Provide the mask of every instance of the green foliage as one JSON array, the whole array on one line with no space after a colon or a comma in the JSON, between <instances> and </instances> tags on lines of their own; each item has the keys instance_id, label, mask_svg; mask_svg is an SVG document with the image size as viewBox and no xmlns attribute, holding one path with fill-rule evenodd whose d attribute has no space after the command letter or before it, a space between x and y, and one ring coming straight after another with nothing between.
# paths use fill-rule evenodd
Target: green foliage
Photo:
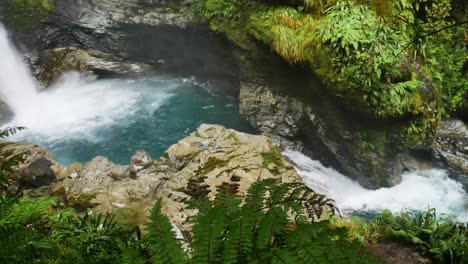
<instances>
[{"instance_id":1,"label":"green foliage","mask_svg":"<svg viewBox=\"0 0 468 264\"><path fill-rule=\"evenodd\" d=\"M441 95L444 114L448 114L456 111L462 108L464 103L466 104L468 93L468 68L463 65L468 65L467 42L465 38L466 31L461 27L444 31L436 36L430 37L430 43L428 44L427 61L428 67L432 68L432 80L435 84Z\"/></svg>"},{"instance_id":2,"label":"green foliage","mask_svg":"<svg viewBox=\"0 0 468 264\"><path fill-rule=\"evenodd\" d=\"M96 215L89 211L83 216L79 216L73 209L61 208L56 198L46 197L35 200L27 198L9 197L3 196L0 200L0 263L30 263L34 262L45 263L114 263L121 258L121 248L119 244L129 245L135 238L136 228L120 225L115 223L111 214L100 214Z\"/></svg>"},{"instance_id":3,"label":"green foliage","mask_svg":"<svg viewBox=\"0 0 468 264\"><path fill-rule=\"evenodd\" d=\"M0 142L0 195L4 195L9 194L17 190L12 189L13 167L25 160L25 154L21 153L20 154L10 155L7 153L5 153L5 148L11 145L11 143L5 142ZM25 129L22 127L12 127L10 128L6 128L2 130L0 128L0 139L3 139L14 134L18 131Z\"/></svg>"},{"instance_id":4,"label":"green foliage","mask_svg":"<svg viewBox=\"0 0 468 264\"><path fill-rule=\"evenodd\" d=\"M185 257L181 250L173 249L174 245L178 245L168 219L160 213L161 205L159 201L152 212L151 222L148 226L148 236L158 244L152 243L153 263L185 263L188 258L191 263L371 263L382 263L370 255L357 243L347 241L348 234L346 229L332 227L328 221L323 219L325 210L333 214L335 208L330 200L323 196L315 193L301 184L294 183L280 184L273 180L265 180L254 183L249 189L244 201L239 197L229 192L227 188L220 187L215 200L211 201L204 197L190 203L198 212L191 220L193 226L191 234L190 253Z\"/></svg>"},{"instance_id":5,"label":"green foliage","mask_svg":"<svg viewBox=\"0 0 468 264\"><path fill-rule=\"evenodd\" d=\"M263 160L262 166L268 169L271 173L276 174L274 175L279 174L279 170L283 168L284 168L283 159L280 151L278 147L271 145L271 148L269 152L261 153Z\"/></svg>"},{"instance_id":6,"label":"green foliage","mask_svg":"<svg viewBox=\"0 0 468 264\"><path fill-rule=\"evenodd\" d=\"M148 234L145 239L151 244L149 248L152 255L153 263L187 263L185 255L181 249L179 241L175 240L174 233L172 230L172 226L167 218L161 212L161 200L158 200L155 205L151 212L150 221L147 225Z\"/></svg>"},{"instance_id":7,"label":"green foliage","mask_svg":"<svg viewBox=\"0 0 468 264\"><path fill-rule=\"evenodd\" d=\"M55 8L54 2L51 0L8 0L7 6L8 22L17 30L21 32L29 32L50 12Z\"/></svg>"},{"instance_id":8,"label":"green foliage","mask_svg":"<svg viewBox=\"0 0 468 264\"><path fill-rule=\"evenodd\" d=\"M240 8L242 7L244 1L236 0L206 0L205 5L205 18L209 20L213 18L222 19L227 19L235 22L239 22L242 13Z\"/></svg>"},{"instance_id":9,"label":"green foliage","mask_svg":"<svg viewBox=\"0 0 468 264\"><path fill-rule=\"evenodd\" d=\"M362 240L366 239L375 242L379 239L384 238L390 238L416 246L423 252L432 258L437 263L444 263L459 264L466 263L466 250L468 247L468 228L466 223L459 223L455 217L447 215L442 215L437 218L435 209L429 209L428 211L415 213L409 212L404 212L398 215L395 215L388 211L384 211L372 220L368 222L355 219L353 221L355 234Z\"/></svg>"},{"instance_id":10,"label":"green foliage","mask_svg":"<svg viewBox=\"0 0 468 264\"><path fill-rule=\"evenodd\" d=\"M466 31L463 26L449 27L460 21L460 17L466 20L466 11L454 10L455 2L448 0L437 1L431 0L395 0L383 1L361 0L272 0L255 1L245 0L241 6L237 1L213 0L206 3L205 16L214 30L223 32L243 49L256 52L250 41L253 38L268 45L291 64L305 64L310 66L316 76L321 79L344 106L373 118L399 121L408 121L408 125L401 127L401 141L397 143L404 146L422 144L432 137L442 115L462 110L467 97L467 66ZM238 23L239 19L245 23Z\"/></svg>"}]
</instances>

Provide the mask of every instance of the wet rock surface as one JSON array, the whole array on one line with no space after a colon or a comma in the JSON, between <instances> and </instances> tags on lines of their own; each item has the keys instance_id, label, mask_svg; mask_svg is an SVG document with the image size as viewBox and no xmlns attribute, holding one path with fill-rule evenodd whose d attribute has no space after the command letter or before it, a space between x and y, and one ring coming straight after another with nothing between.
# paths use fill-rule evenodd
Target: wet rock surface
<instances>
[{"instance_id":1,"label":"wet rock surface","mask_svg":"<svg viewBox=\"0 0 468 264\"><path fill-rule=\"evenodd\" d=\"M456 171L465 175L468 175L468 129L466 125L463 121L456 119L447 119L442 121L438 128L433 146L433 153L435 158L443 162L448 166Z\"/></svg>"},{"instance_id":2,"label":"wet rock surface","mask_svg":"<svg viewBox=\"0 0 468 264\"><path fill-rule=\"evenodd\" d=\"M257 129L271 138L279 147L300 150L312 158L321 161L325 166L329 166L356 180L364 187L373 189L385 186L392 186L401 182L401 174L404 168L400 160L399 155L392 146L391 140L387 136L399 132L387 130L383 127L366 126L363 122L351 114L345 112L332 100L330 96L320 91L326 90L320 82L313 78L308 73L302 74L300 69L292 69L285 66L283 62L274 61L262 61L260 65L270 65L271 68L258 66L258 62L251 65L243 65L241 73L240 108L241 115ZM363 134L367 132L376 134L374 142L369 142L369 146L363 145ZM281 76L276 72L282 72Z\"/></svg>"},{"instance_id":3,"label":"wet rock surface","mask_svg":"<svg viewBox=\"0 0 468 264\"><path fill-rule=\"evenodd\" d=\"M42 157L30 163L21 176L20 181L21 184L28 187L39 187L51 184L55 179L55 174L51 167L53 163L46 158Z\"/></svg>"},{"instance_id":4,"label":"wet rock surface","mask_svg":"<svg viewBox=\"0 0 468 264\"><path fill-rule=\"evenodd\" d=\"M129 77L144 76L153 73L153 69L150 65L123 60L122 58L106 53L95 50L88 49L86 50L74 47L67 47L63 48L59 48L44 51L40 60L37 64L39 65L36 75L46 87L66 72L71 71L76 71L86 73L90 73L101 76L110 76Z\"/></svg>"},{"instance_id":5,"label":"wet rock surface","mask_svg":"<svg viewBox=\"0 0 468 264\"><path fill-rule=\"evenodd\" d=\"M92 52L91 57L98 57L99 64L85 66L67 63L67 69L81 71L83 67L92 69L99 75L107 75L111 73L134 72L133 67L128 68L121 60L137 62L149 65L159 72L169 73L184 77L196 77L198 81L215 84L212 88L222 89L231 92L233 96L237 96L239 88L238 75L239 69L232 56L229 42L224 38L212 32L206 24L201 24L194 18L192 5L194 1L189 0L173 1L108 0L100 1L96 0L86 1L63 0L56 1L54 10L37 26L35 31L26 33L15 32L14 36L22 51L36 53L41 58L39 68L49 61L50 55L58 55L64 53L63 49L72 49L72 47ZM46 79L45 84L51 83L59 71L42 70L38 75ZM96 50L108 54L96 56ZM53 61L62 60L59 56L53 56ZM70 54L67 58L77 57Z\"/></svg>"}]
</instances>

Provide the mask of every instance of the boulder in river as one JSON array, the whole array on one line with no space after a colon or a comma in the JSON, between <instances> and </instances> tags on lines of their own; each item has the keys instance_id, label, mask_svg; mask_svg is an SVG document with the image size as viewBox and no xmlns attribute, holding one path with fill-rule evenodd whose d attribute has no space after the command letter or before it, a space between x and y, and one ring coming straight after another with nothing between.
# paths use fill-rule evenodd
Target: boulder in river
<instances>
[{"instance_id":1,"label":"boulder in river","mask_svg":"<svg viewBox=\"0 0 468 264\"><path fill-rule=\"evenodd\" d=\"M241 196L245 195L248 188L258 180L274 178L282 182L301 182L301 179L290 163L283 158L278 148L266 136L245 134L217 125L201 125L194 133L170 147L160 159L154 161L144 150L138 150L133 157L130 166L116 165L104 157L97 157L85 164L74 163L67 166L59 166L52 157L53 168L58 180L50 185L51 192L61 197L65 203L78 209L94 207L104 211L113 211L120 208L130 222L143 223L146 219L146 215L152 207L157 199L163 199L163 211L170 217L174 224L183 230L188 227L187 218L194 214L194 210L188 208L184 202L192 198L205 197L214 198L219 186L226 185L230 191ZM129 177L130 170L135 177ZM32 165L22 164L24 168ZM19 149L22 145L16 145Z\"/></svg>"},{"instance_id":2,"label":"boulder in river","mask_svg":"<svg viewBox=\"0 0 468 264\"><path fill-rule=\"evenodd\" d=\"M456 119L446 119L441 122L438 128L433 146L433 153L435 158L442 161L451 168L463 174L468 175L468 129L466 125L463 121Z\"/></svg>"}]
</instances>

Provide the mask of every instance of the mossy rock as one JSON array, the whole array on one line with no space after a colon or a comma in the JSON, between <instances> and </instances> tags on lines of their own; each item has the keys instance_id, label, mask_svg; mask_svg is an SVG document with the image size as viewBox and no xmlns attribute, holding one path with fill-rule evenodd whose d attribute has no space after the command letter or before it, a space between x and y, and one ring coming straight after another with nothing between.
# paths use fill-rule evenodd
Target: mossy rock
<instances>
[{"instance_id":1,"label":"mossy rock","mask_svg":"<svg viewBox=\"0 0 468 264\"><path fill-rule=\"evenodd\" d=\"M216 157L211 156L208 159L204 164L203 166L197 175L198 176L204 176L217 168L222 168L228 165L229 161L223 160Z\"/></svg>"},{"instance_id":2,"label":"mossy rock","mask_svg":"<svg viewBox=\"0 0 468 264\"><path fill-rule=\"evenodd\" d=\"M80 211L93 207L93 203L91 201L96 198L96 194L91 193L89 194L84 193L80 194L76 195L78 196L67 197L67 205L76 209Z\"/></svg>"},{"instance_id":3,"label":"mossy rock","mask_svg":"<svg viewBox=\"0 0 468 264\"><path fill-rule=\"evenodd\" d=\"M11 25L17 32L23 32L21 33L31 32L35 27L39 25L41 21L47 17L55 8L55 0L7 0L7 6L6 19L7 23Z\"/></svg>"},{"instance_id":4,"label":"mossy rock","mask_svg":"<svg viewBox=\"0 0 468 264\"><path fill-rule=\"evenodd\" d=\"M280 174L280 170L284 168L285 166L283 162L283 158L280 151L278 147L271 145L271 148L269 152L260 153L263 159L262 167L268 169L272 174L276 175Z\"/></svg>"}]
</instances>

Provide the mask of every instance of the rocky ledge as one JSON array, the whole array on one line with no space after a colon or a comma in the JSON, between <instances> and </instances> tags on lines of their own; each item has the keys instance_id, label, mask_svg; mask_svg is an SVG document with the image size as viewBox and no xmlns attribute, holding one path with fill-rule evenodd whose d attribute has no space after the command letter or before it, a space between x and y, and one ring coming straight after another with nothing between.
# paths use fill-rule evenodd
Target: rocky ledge
<instances>
[{"instance_id":1,"label":"rocky ledge","mask_svg":"<svg viewBox=\"0 0 468 264\"><path fill-rule=\"evenodd\" d=\"M119 209L127 216L127 221L140 224L145 222L147 213L157 199L162 198L164 206L164 211L182 231L187 227L187 218L194 213L184 202L194 197L206 196L213 198L219 185L228 185L231 192L244 195L251 184L260 179L275 178L282 182L301 182L300 178L288 161L283 158L278 148L266 137L242 133L216 125L201 125L194 133L169 148L159 160L153 160L144 150L138 150L132 158L129 166L116 165L104 157L97 157L85 164L76 163L65 166L60 165L42 146L27 144L13 144L3 153L8 155L24 152L28 154L27 160L16 169L19 184L29 196L52 194L61 197L65 203L78 209L93 207L103 211L113 211Z\"/></svg>"},{"instance_id":2,"label":"rocky ledge","mask_svg":"<svg viewBox=\"0 0 468 264\"><path fill-rule=\"evenodd\" d=\"M45 50L39 60L35 61L31 61L34 74L39 81L46 87L48 86L66 72L71 71L77 71L83 73L90 73L96 76L112 76L133 77L147 75L155 72L150 65L142 63L127 61L118 56L91 49L83 49L75 47L64 47L53 49Z\"/></svg>"}]
</instances>

